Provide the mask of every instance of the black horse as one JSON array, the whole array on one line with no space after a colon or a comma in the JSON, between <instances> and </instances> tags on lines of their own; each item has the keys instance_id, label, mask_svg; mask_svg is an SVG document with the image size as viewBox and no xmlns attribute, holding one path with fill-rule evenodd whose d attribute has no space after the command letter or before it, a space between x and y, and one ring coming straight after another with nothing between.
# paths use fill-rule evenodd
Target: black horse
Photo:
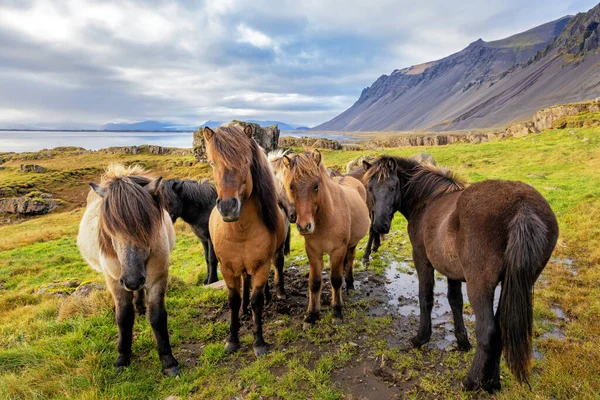
<instances>
[{"instance_id":1,"label":"black horse","mask_svg":"<svg viewBox=\"0 0 600 400\"><path fill-rule=\"evenodd\" d=\"M460 349L468 350L470 346L463 320L462 282L466 282L468 296L476 318L477 347L473 363L463 383L467 389L475 390L481 388L490 392L500 389L500 357L503 351L507 365L519 381L527 382L532 353L533 303L533 285L548 262L558 237L558 223L548 203L532 186L513 181L487 180L467 187L448 170L420 164L408 159L384 156L368 167L364 180L374 200L373 230L382 234L388 233L394 213L399 210L408 221L408 232L413 250L413 258L419 281L420 327L411 344L417 347L429 342L431 334L431 314L433 303L434 269L448 277L448 298L454 316L455 334ZM493 308L494 292L499 282L503 284L496 314Z\"/></svg>"},{"instance_id":2,"label":"black horse","mask_svg":"<svg viewBox=\"0 0 600 400\"><path fill-rule=\"evenodd\" d=\"M164 198L167 209L173 222L180 218L189 225L201 242L203 246L207 268L207 274L204 284L209 284L218 281L217 270L218 261L215 255L208 227L209 217L216 203L217 195L215 187L211 182L203 181L170 179L162 182L161 191Z\"/></svg>"}]
</instances>

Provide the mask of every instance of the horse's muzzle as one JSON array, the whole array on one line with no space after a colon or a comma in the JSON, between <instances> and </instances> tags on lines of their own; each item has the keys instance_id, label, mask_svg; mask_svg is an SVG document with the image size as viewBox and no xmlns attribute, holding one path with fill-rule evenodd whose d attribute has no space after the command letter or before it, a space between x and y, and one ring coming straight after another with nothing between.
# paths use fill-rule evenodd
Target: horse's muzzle
<instances>
[{"instance_id":1,"label":"horse's muzzle","mask_svg":"<svg viewBox=\"0 0 600 400\"><path fill-rule=\"evenodd\" d=\"M304 236L312 234L314 231L314 223L310 222L309 221L306 225L302 225L298 223L296 225L299 233Z\"/></svg>"},{"instance_id":2,"label":"horse's muzzle","mask_svg":"<svg viewBox=\"0 0 600 400\"><path fill-rule=\"evenodd\" d=\"M223 221L228 222L233 222L238 220L240 216L241 206L241 202L235 197L227 199L217 199L216 206L218 210L222 217Z\"/></svg>"},{"instance_id":3,"label":"horse's muzzle","mask_svg":"<svg viewBox=\"0 0 600 400\"><path fill-rule=\"evenodd\" d=\"M142 276L136 279L127 278L127 279L122 278L119 280L121 285L125 290L130 291L135 291L139 290L144 287L146 281L145 277Z\"/></svg>"}]
</instances>

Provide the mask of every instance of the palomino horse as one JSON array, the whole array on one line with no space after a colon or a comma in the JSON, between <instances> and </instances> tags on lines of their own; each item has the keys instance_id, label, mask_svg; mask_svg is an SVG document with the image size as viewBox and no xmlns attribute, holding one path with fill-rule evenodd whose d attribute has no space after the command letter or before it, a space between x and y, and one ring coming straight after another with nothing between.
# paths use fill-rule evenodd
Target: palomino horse
<instances>
[{"instance_id":1,"label":"palomino horse","mask_svg":"<svg viewBox=\"0 0 600 400\"><path fill-rule=\"evenodd\" d=\"M278 294L285 296L283 289L283 264L284 242L286 235L286 224L284 215L277 203L277 194L274 183L274 179L264 152L252 138L252 129L249 125L243 130L235 126L226 125L215 129L205 128L204 133L208 158L213 168L218 198L210 218L209 227L216 255L221 265L221 271L229 291L229 303L231 310L231 320L230 333L225 348L230 352L237 350L239 346L239 318L241 281L244 277L244 287L248 287L246 283L251 281L252 291L250 302L252 307L254 323L254 353L259 356L265 354L267 349L263 336L262 315L271 261L276 263L276 279L278 283Z\"/></svg>"},{"instance_id":2,"label":"palomino horse","mask_svg":"<svg viewBox=\"0 0 600 400\"><path fill-rule=\"evenodd\" d=\"M296 223L299 233L305 237L305 249L310 262L309 283L309 297L308 314L304 320L305 328L313 325L319 317L322 279L323 257L325 253L330 254L332 296L333 324L342 324L342 296L341 292L343 272L346 271L345 279L348 290L353 289L353 265L357 243L365 236L369 227L369 213L365 202L366 196L365 188L361 182L351 177L337 177L332 179L324 166L320 152L315 151L291 156L284 156L284 162L287 168L285 176L285 184L288 195L296 207Z\"/></svg>"},{"instance_id":3,"label":"palomino horse","mask_svg":"<svg viewBox=\"0 0 600 400\"><path fill-rule=\"evenodd\" d=\"M199 182L194 180L187 180L172 179L163 181L160 190L162 195L165 200L165 206L174 224L179 217L188 224L201 242L204 250L204 254L207 268L207 275L203 284L209 284L218 281L217 268L218 261L215 255L213 246L209 231L209 221L210 215L215 205L217 197L216 190L214 185L206 181Z\"/></svg>"},{"instance_id":4,"label":"palomino horse","mask_svg":"<svg viewBox=\"0 0 600 400\"><path fill-rule=\"evenodd\" d=\"M500 389L500 359L503 349L507 365L519 381L528 383L528 369L531 363L533 314L532 295L533 285L550 258L558 237L557 221L548 203L534 188L521 182L489 180L474 184L467 188L447 170L420 164L413 160L384 156L370 166L364 180L375 201L373 228L380 233L388 233L395 212L400 211L408 221L408 232L413 249L413 258L419 279L420 324L417 335L411 341L417 347L429 342L431 334L431 314L433 303L434 269L448 277L448 299L452 309L458 347L467 351L470 347L463 319L462 282L466 282L468 297L476 317L477 346L473 363L463 383L467 389L475 390L481 388L490 392ZM493 309L494 291L499 282L503 283L497 311Z\"/></svg>"},{"instance_id":5,"label":"palomino horse","mask_svg":"<svg viewBox=\"0 0 600 400\"><path fill-rule=\"evenodd\" d=\"M286 169L283 160L284 156L291 154L289 150L278 149L270 152L267 154L267 158L275 179L275 183L277 192L277 196L279 204L286 214L290 223L296 223L296 212L294 204L288 197L285 189L284 180L284 176Z\"/></svg>"},{"instance_id":6,"label":"palomino horse","mask_svg":"<svg viewBox=\"0 0 600 400\"><path fill-rule=\"evenodd\" d=\"M119 330L118 349L119 355L114 365L120 367L130 365L134 316L134 302L140 315L145 314L145 297L149 309L148 318L153 330L164 374L175 375L179 372L178 363L172 354L167 325L167 315L164 301L167 285L170 254L174 245L175 236L173 226L168 214L163 208L163 201L158 190L162 178L153 179L139 166L126 168L120 165L110 165L103 176L101 185L93 184L87 199L87 207L81 222L77 241L81 254L94 269L104 274L107 285L115 301L116 319Z\"/></svg>"}]
</instances>

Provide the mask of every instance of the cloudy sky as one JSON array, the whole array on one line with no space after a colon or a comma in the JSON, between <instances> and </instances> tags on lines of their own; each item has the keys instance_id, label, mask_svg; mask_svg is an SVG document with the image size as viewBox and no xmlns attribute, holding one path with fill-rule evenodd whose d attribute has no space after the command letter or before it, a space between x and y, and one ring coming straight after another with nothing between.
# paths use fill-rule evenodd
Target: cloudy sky
<instances>
[{"instance_id":1,"label":"cloudy sky","mask_svg":"<svg viewBox=\"0 0 600 400\"><path fill-rule=\"evenodd\" d=\"M0 127L97 128L107 122L132 122L150 119L197 126L209 119L222 121L234 118L278 120L312 126L330 119L353 104L362 90L378 77L395 69L440 58L460 50L480 37L487 41L502 38L569 14L586 11L596 4L596 0L464 0L460 1L438 0L357 0L290 0L126 1L58 0L54 1L0 0Z\"/></svg>"}]
</instances>

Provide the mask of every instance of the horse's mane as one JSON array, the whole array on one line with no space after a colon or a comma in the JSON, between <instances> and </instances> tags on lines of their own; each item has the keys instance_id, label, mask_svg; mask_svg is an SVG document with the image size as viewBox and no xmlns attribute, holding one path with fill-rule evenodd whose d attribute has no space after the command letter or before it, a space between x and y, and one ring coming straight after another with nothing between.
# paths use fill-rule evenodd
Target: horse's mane
<instances>
[{"instance_id":1,"label":"horse's mane","mask_svg":"<svg viewBox=\"0 0 600 400\"><path fill-rule=\"evenodd\" d=\"M111 238L116 237L122 240L145 247L150 247L156 233L162 224L163 220L163 200L159 193L153 196L143 187L153 180L152 176L140 166L125 167L119 164L110 164L101 179L101 183L107 190L103 199L99 214L99 243L101 251L106 255L116 257Z\"/></svg>"},{"instance_id":2,"label":"horse's mane","mask_svg":"<svg viewBox=\"0 0 600 400\"><path fill-rule=\"evenodd\" d=\"M309 177L310 178L315 178L324 177L330 179L329 175L323 163L317 164L313 158L314 152L307 152L296 154L290 157L290 164L288 173L285 174L286 185L295 180Z\"/></svg>"},{"instance_id":3,"label":"horse's mane","mask_svg":"<svg viewBox=\"0 0 600 400\"><path fill-rule=\"evenodd\" d=\"M442 195L458 191L464 190L466 186L465 182L454 174L451 170L427 164L421 164L417 161L399 157L386 156L382 156L376 160L368 170L363 178L363 183L368 184L374 177L378 181L384 180L395 174L400 178L404 190L403 197L406 201L414 205L421 204L428 200L436 198Z\"/></svg>"},{"instance_id":4,"label":"horse's mane","mask_svg":"<svg viewBox=\"0 0 600 400\"><path fill-rule=\"evenodd\" d=\"M187 180L170 179L162 182L160 190L166 200L181 196L192 201L195 204L205 207L214 205L214 202L217 197L215 185L204 179L199 182L195 180L185 179ZM180 186L176 192L175 188L176 186Z\"/></svg>"},{"instance_id":5,"label":"horse's mane","mask_svg":"<svg viewBox=\"0 0 600 400\"><path fill-rule=\"evenodd\" d=\"M254 140L249 138L241 128L235 125L226 125L216 128L212 137L213 150L211 154L214 162L221 162L227 167L237 171L243 173L245 168L250 167L253 185L253 192L257 198L257 209L259 216L267 228L272 232L276 231L278 217L277 192L275 188L273 173L263 150Z\"/></svg>"}]
</instances>

